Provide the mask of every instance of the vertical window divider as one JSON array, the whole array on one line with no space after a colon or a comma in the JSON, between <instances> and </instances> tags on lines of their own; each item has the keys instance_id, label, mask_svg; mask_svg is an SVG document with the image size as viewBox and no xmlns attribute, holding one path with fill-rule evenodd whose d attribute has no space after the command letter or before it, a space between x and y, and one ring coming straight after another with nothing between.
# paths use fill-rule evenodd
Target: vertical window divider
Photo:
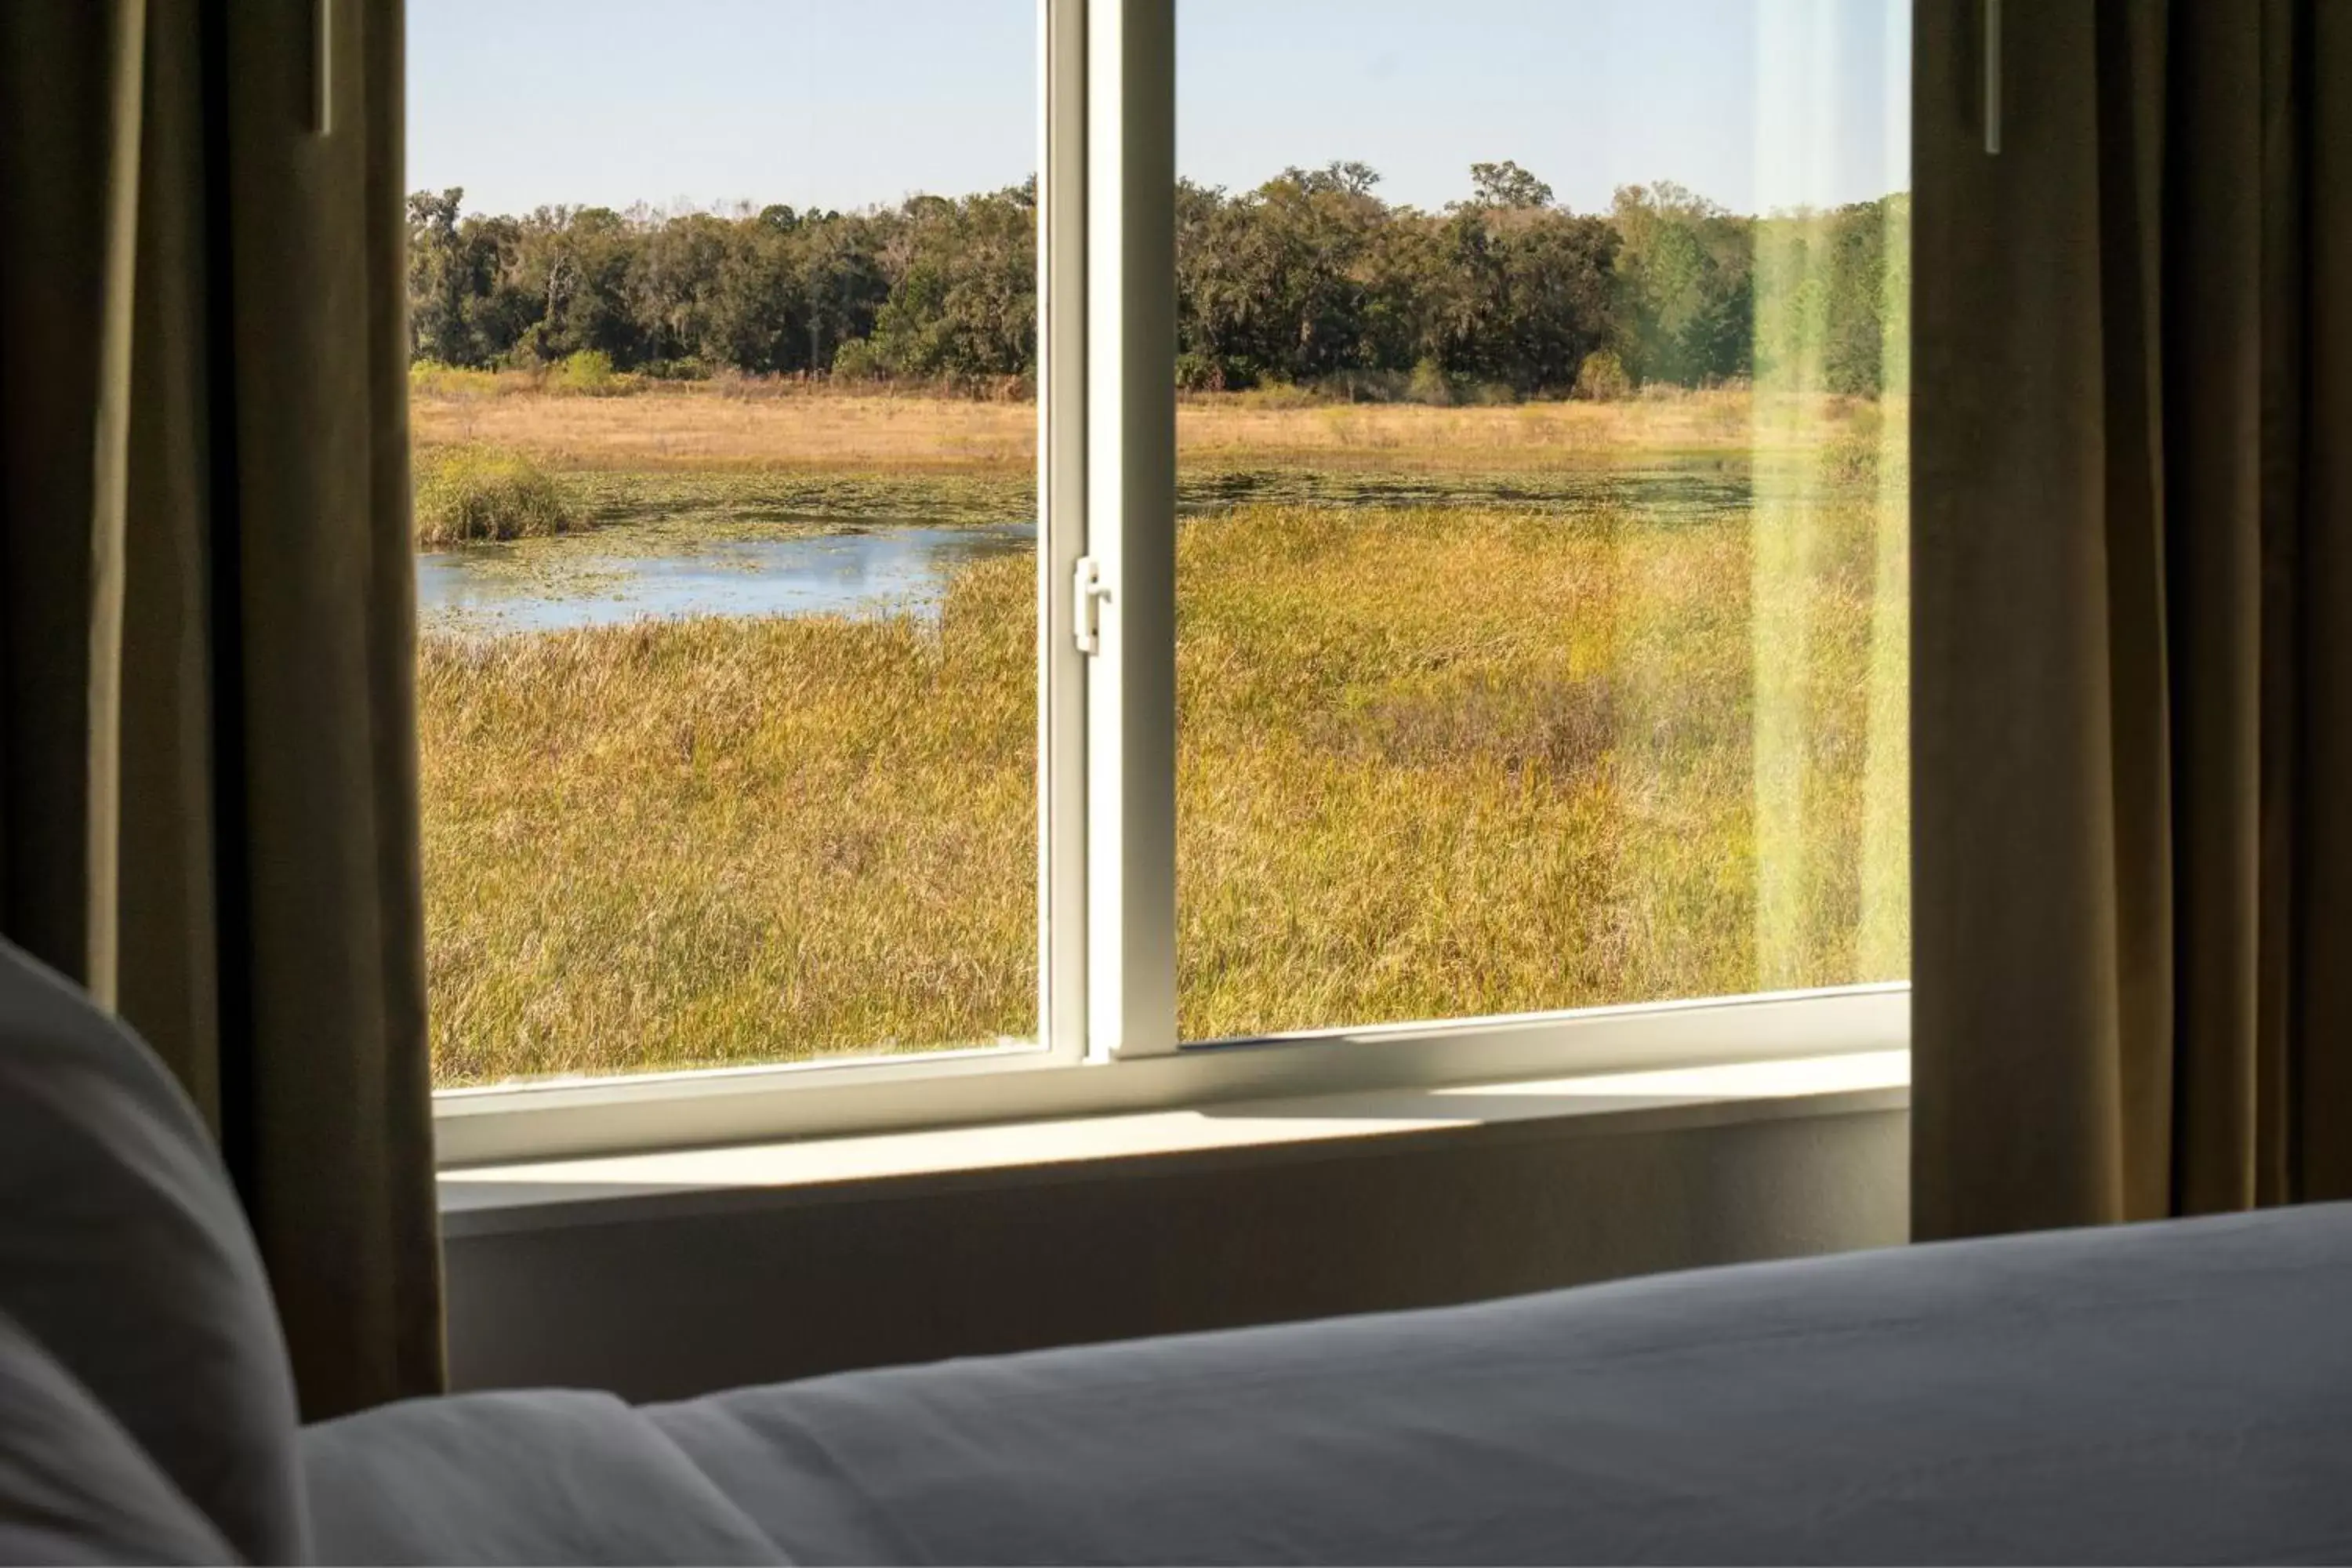
<instances>
[{"instance_id":1,"label":"vertical window divider","mask_svg":"<svg viewBox=\"0 0 2352 1568\"><path fill-rule=\"evenodd\" d=\"M1087 1054L1090 1060L1161 1055L1175 1051L1175 551L1174 0L1086 0L1086 552L1097 576L1088 595L1099 622L1098 646L1087 658Z\"/></svg>"},{"instance_id":2,"label":"vertical window divider","mask_svg":"<svg viewBox=\"0 0 2352 1568\"><path fill-rule=\"evenodd\" d=\"M1038 503L1039 1037L1052 1054L1076 1062L1087 1055L1088 997L1087 671L1076 643L1069 585L1087 550L1087 0L1037 0L1040 57L1037 310Z\"/></svg>"}]
</instances>

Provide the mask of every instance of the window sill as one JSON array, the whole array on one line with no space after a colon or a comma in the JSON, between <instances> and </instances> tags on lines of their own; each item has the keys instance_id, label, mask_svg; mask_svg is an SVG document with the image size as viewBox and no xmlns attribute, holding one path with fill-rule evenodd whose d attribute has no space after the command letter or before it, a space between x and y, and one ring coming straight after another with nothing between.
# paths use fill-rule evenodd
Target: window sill
<instances>
[{"instance_id":1,"label":"window sill","mask_svg":"<svg viewBox=\"0 0 2352 1568\"><path fill-rule=\"evenodd\" d=\"M1908 1048L1909 987L1896 984L1314 1032L1189 1047L1175 1053L1085 1064L1044 1049L919 1055L863 1063L835 1061L585 1079L557 1079L436 1094L436 1150L444 1171L553 1161L591 1162L667 1152L945 1131L1194 1111L1219 1105L1540 1081Z\"/></svg>"},{"instance_id":2,"label":"window sill","mask_svg":"<svg viewBox=\"0 0 2352 1568\"><path fill-rule=\"evenodd\" d=\"M1148 1164L1154 1170L1247 1160L1327 1158L1364 1152L1368 1143L1410 1144L1472 1135L1601 1136L1900 1109L1908 1103L1908 1051L1897 1049L1791 1057L1687 1068L1247 1100L1195 1108L470 1168L441 1174L443 1227L452 1237L642 1220L757 1205L856 1201L958 1184L1076 1181Z\"/></svg>"}]
</instances>

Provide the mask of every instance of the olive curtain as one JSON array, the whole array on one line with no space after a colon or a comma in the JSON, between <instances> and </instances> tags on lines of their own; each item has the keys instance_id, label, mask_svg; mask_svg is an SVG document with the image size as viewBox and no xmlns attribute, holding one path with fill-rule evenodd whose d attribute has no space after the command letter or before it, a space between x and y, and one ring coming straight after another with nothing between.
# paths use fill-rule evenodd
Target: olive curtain
<instances>
[{"instance_id":1,"label":"olive curtain","mask_svg":"<svg viewBox=\"0 0 2352 1568\"><path fill-rule=\"evenodd\" d=\"M2010 0L2001 21L1999 153L1986 151L1985 0L1920 0L1915 70L1914 729L1914 1225L1924 1238L2352 1196L2352 5L2315 0Z\"/></svg>"},{"instance_id":2,"label":"olive curtain","mask_svg":"<svg viewBox=\"0 0 2352 1568\"><path fill-rule=\"evenodd\" d=\"M442 1362L419 885L405 397L401 5L391 0L11 0L0 8L0 931L117 1008L172 1065L216 1131L272 1275L306 1416L317 1417L439 1387Z\"/></svg>"}]
</instances>

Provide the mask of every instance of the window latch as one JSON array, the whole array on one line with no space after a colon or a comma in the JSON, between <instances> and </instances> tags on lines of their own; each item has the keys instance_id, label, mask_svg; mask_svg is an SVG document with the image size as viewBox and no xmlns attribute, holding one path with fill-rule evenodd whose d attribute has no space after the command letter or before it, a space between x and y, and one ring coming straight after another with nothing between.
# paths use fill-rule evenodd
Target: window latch
<instances>
[{"instance_id":1,"label":"window latch","mask_svg":"<svg viewBox=\"0 0 2352 1568\"><path fill-rule=\"evenodd\" d=\"M1089 657L1100 652L1099 605L1110 596L1110 589L1103 580L1099 562L1089 554L1079 558L1075 564L1073 586L1073 617L1074 639L1078 652Z\"/></svg>"}]
</instances>

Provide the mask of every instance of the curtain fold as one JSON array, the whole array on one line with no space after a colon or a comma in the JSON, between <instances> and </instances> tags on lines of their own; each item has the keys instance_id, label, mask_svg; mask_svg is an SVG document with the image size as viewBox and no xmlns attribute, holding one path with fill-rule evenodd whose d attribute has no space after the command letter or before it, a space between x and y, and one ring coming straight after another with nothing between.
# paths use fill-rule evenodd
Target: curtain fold
<instances>
[{"instance_id":1,"label":"curtain fold","mask_svg":"<svg viewBox=\"0 0 2352 1568\"><path fill-rule=\"evenodd\" d=\"M7 509L0 654L0 917L7 934L120 1011L169 1062L215 1129L272 1275L307 1418L439 1388L442 1364L418 858L402 218L402 9L397 0L332 0L330 126L316 126L315 5L301 0L29 0L1 17L0 385L6 395L0 486Z\"/></svg>"},{"instance_id":2,"label":"curtain fold","mask_svg":"<svg viewBox=\"0 0 2352 1568\"><path fill-rule=\"evenodd\" d=\"M2352 1193L2352 827L2342 820L2352 784L2352 324L2338 299L2352 222L2352 12L2317 0L2058 0L2004 11L2002 151L1984 152L1983 0L1923 0L1915 72L1914 731L1914 1230L1922 1238L2195 1213Z\"/></svg>"}]
</instances>

